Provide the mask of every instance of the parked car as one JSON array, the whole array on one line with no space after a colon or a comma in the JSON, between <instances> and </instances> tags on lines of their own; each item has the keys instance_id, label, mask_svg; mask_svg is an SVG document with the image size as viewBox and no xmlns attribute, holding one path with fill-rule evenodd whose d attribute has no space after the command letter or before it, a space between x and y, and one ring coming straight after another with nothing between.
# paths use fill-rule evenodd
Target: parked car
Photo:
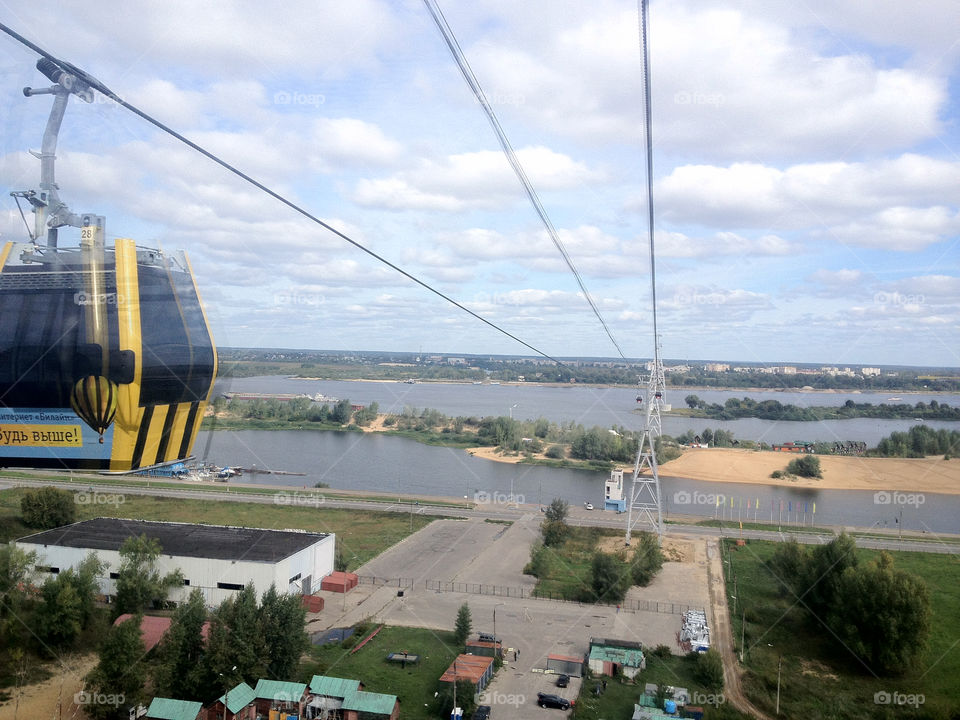
<instances>
[{"instance_id":1,"label":"parked car","mask_svg":"<svg viewBox=\"0 0 960 720\"><path fill-rule=\"evenodd\" d=\"M586 510L593 510L594 508L593 504L586 501L584 505Z\"/></svg>"},{"instance_id":2,"label":"parked car","mask_svg":"<svg viewBox=\"0 0 960 720\"><path fill-rule=\"evenodd\" d=\"M564 688L568 687L570 678L567 674L562 674L557 677L556 684L557 687Z\"/></svg>"},{"instance_id":3,"label":"parked car","mask_svg":"<svg viewBox=\"0 0 960 720\"><path fill-rule=\"evenodd\" d=\"M488 720L491 716L491 706L487 705L481 705L476 708L471 720Z\"/></svg>"},{"instance_id":4,"label":"parked car","mask_svg":"<svg viewBox=\"0 0 960 720\"><path fill-rule=\"evenodd\" d=\"M558 708L564 710L568 710L571 706L571 701L557 695L538 692L538 699L537 704L542 708Z\"/></svg>"}]
</instances>

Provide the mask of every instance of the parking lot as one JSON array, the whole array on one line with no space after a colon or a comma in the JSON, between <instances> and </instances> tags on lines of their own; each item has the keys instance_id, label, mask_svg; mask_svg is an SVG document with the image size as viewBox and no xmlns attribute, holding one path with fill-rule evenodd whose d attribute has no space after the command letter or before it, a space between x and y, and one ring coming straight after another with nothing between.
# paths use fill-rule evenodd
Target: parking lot
<instances>
[{"instance_id":1,"label":"parking lot","mask_svg":"<svg viewBox=\"0 0 960 720\"><path fill-rule=\"evenodd\" d=\"M567 688L555 688L556 676L544 672L549 654L584 656L591 636L643 642L644 646L666 645L678 653L676 640L682 616L671 612L625 611L615 607L475 593L428 590L426 581L482 583L486 591L533 587L535 579L522 573L531 545L539 535L540 514L530 514L509 526L478 520L438 520L357 570L362 577L401 578L399 586L361 585L346 596L326 592L326 610L310 618L309 630L348 625L365 618L389 624L452 630L459 606L466 601L471 609L474 631L495 631L505 647L517 650L505 653L505 663L483 695L484 704L492 705L492 718L543 718L561 711L536 707L536 692L550 692L572 700L579 693L580 680L574 677ZM647 588L632 588L627 598L706 607L707 603L707 539L672 537L665 547L670 555L683 561L667 562L658 578Z\"/></svg>"}]
</instances>

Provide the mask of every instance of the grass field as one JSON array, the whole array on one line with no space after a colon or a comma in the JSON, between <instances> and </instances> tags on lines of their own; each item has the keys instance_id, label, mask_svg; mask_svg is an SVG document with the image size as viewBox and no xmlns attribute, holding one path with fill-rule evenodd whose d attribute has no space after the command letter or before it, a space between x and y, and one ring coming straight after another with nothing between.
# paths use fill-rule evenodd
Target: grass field
<instances>
[{"instance_id":1,"label":"grass field","mask_svg":"<svg viewBox=\"0 0 960 720\"><path fill-rule=\"evenodd\" d=\"M546 570L540 576L534 590L535 595L576 601L590 598L592 577L591 563L601 537L618 537L623 534L618 529L589 527L570 527L569 536L561 546L548 548L544 553Z\"/></svg>"},{"instance_id":2,"label":"grass field","mask_svg":"<svg viewBox=\"0 0 960 720\"><path fill-rule=\"evenodd\" d=\"M439 678L458 654L452 632L414 628L386 626L368 643L354 654L339 644L312 648L309 652L311 659L301 664L299 681L307 683L314 674L323 674L338 677L362 679L366 691L393 694L397 696L401 704L401 717L405 720L424 720L440 717L434 695L440 688ZM385 659L389 653L403 651L421 656L419 664L402 667ZM455 620L451 617L451 628Z\"/></svg>"},{"instance_id":3,"label":"grass field","mask_svg":"<svg viewBox=\"0 0 960 720\"><path fill-rule=\"evenodd\" d=\"M307 506L294 506L125 495L119 493L115 496L100 494L105 502L78 505L78 519L97 517L121 517L135 519L215 524L274 529L297 529L336 533L351 570L358 567L408 535L429 524L435 517L407 513L375 512ZM4 542L36 531L26 527L20 520L20 500L28 490L22 489L0 490L0 541Z\"/></svg>"},{"instance_id":4,"label":"grass field","mask_svg":"<svg viewBox=\"0 0 960 720\"><path fill-rule=\"evenodd\" d=\"M930 588L933 614L930 640L918 666L905 669L899 677L878 677L836 641L827 627L800 611L792 597L780 597L774 579L764 564L776 549L776 543L752 541L736 550L734 541L726 541L725 550L728 596L737 596L736 605L730 600L734 638L739 649L742 619L745 623L745 666L744 689L756 706L773 713L776 695L778 658L782 657L781 713L787 717L820 718L950 718L960 713L960 562L952 555L900 552L892 553L896 568L921 576ZM898 694L917 705L892 708L874 702L878 693ZM875 551L859 549L860 562L869 562L879 554Z\"/></svg>"},{"instance_id":5,"label":"grass field","mask_svg":"<svg viewBox=\"0 0 960 720\"><path fill-rule=\"evenodd\" d=\"M662 659L647 653L647 668L632 681L592 676L584 679L572 716L572 720L602 720L614 718L628 718L632 716L638 697L643 694L646 683L662 683L666 685L686 688L694 699L705 709L704 720L737 720L749 718L723 703L722 694L711 693L694 680L695 659L687 657L672 656ZM594 688L607 679L607 688L600 696L594 695Z\"/></svg>"}]
</instances>

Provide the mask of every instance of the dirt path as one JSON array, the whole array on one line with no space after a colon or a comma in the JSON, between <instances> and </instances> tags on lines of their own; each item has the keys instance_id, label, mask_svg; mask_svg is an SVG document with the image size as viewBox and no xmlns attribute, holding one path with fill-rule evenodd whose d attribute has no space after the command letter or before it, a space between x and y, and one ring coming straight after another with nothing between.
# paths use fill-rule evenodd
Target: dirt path
<instances>
[{"instance_id":1,"label":"dirt path","mask_svg":"<svg viewBox=\"0 0 960 720\"><path fill-rule=\"evenodd\" d=\"M55 668L53 677L43 682L23 687L17 703L17 691L11 688L11 699L0 706L0 720L11 720L15 717L32 720L42 720L46 718L61 718L65 720L85 720L86 714L74 702L76 694L81 690L84 676L92 670L97 661L97 654L75 656L67 656L62 659L62 664ZM62 702L58 715L58 699Z\"/></svg>"},{"instance_id":2,"label":"dirt path","mask_svg":"<svg viewBox=\"0 0 960 720\"><path fill-rule=\"evenodd\" d=\"M724 684L723 693L725 700L742 712L748 713L760 720L773 720L772 717L760 711L748 701L742 689L741 680L741 669L736 655L722 569L722 560L718 541L711 539L708 543L708 569L711 622L711 637L712 647L716 648L722 657L724 669Z\"/></svg>"}]
</instances>

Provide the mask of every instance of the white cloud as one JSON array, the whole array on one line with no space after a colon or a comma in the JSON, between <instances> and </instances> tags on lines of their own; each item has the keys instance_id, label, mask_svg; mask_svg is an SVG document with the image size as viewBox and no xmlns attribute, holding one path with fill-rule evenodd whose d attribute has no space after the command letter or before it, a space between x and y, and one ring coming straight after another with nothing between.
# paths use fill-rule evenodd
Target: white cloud
<instances>
[{"instance_id":1,"label":"white cloud","mask_svg":"<svg viewBox=\"0 0 960 720\"><path fill-rule=\"evenodd\" d=\"M523 190L503 154L497 151L480 151L451 155L439 160L421 160L414 169L402 172L388 178L364 179L358 182L352 198L357 204L395 210L415 209L426 210L459 211L469 208L495 208L524 198ZM567 156L544 147L529 147L515 152L520 163L537 191L568 190L588 183L603 182L604 175Z\"/></svg>"}]
</instances>

